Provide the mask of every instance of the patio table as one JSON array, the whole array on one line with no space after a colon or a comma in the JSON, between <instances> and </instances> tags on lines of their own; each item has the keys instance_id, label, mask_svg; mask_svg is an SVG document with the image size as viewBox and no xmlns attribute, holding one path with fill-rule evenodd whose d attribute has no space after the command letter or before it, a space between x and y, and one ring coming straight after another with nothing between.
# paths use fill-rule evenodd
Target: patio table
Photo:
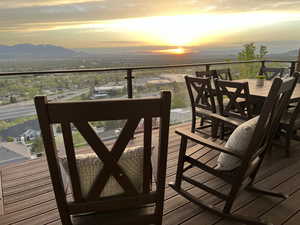
<instances>
[{"instance_id":1,"label":"patio table","mask_svg":"<svg viewBox=\"0 0 300 225\"><path fill-rule=\"evenodd\" d=\"M260 101L267 97L268 94L272 84L272 80L265 80L263 86L257 86L256 83L256 79L240 79L234 81L243 82L248 82L249 86L250 95L252 99L252 100L256 101L256 100ZM299 99L300 99L300 83L297 83L297 84L291 97L291 102L296 101Z\"/></svg>"}]
</instances>

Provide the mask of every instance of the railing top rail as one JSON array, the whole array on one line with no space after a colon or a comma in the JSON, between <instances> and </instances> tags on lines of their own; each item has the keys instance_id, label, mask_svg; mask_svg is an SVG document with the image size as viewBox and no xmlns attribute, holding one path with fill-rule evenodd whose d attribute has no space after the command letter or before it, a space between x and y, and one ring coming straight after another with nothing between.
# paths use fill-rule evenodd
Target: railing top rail
<instances>
[{"instance_id":1,"label":"railing top rail","mask_svg":"<svg viewBox=\"0 0 300 225\"><path fill-rule=\"evenodd\" d=\"M166 68L175 68L184 67L205 66L212 66L217 65L236 64L249 63L266 62L278 62L295 63L299 61L293 60L276 60L266 59L264 60L256 60L240 61L236 61L224 62L226 61L220 62L196 63L190 64L182 64L170 65L150 66L146 66L128 67L106 68L84 69L75 69L59 70L37 71L15 72L2 72L0 73L0 77L3 76L11 76L24 75L28 75L33 76L31 75L40 76L50 74L54 74L75 73L81 73L102 72L116 71L137 70L159 69Z\"/></svg>"}]
</instances>

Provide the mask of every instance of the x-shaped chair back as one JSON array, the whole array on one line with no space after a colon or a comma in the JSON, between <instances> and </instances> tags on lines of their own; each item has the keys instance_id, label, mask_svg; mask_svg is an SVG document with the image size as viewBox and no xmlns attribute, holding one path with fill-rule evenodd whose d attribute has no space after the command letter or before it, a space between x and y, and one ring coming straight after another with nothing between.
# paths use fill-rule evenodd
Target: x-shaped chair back
<instances>
[{"instance_id":1,"label":"x-shaped chair back","mask_svg":"<svg viewBox=\"0 0 300 225\"><path fill-rule=\"evenodd\" d=\"M214 74L214 79L229 80L231 81L232 79L231 73L229 68L225 69L222 69L214 70L213 76Z\"/></svg>"},{"instance_id":2,"label":"x-shaped chair back","mask_svg":"<svg viewBox=\"0 0 300 225\"><path fill-rule=\"evenodd\" d=\"M195 73L196 77L205 78L209 78L211 75L211 71L196 71Z\"/></svg>"},{"instance_id":3,"label":"x-shaped chair back","mask_svg":"<svg viewBox=\"0 0 300 225\"><path fill-rule=\"evenodd\" d=\"M212 90L211 85L210 78L205 78L185 76L186 83L191 102L192 108L193 110L196 107L211 111L211 112L215 113L216 111L216 107L214 98L214 94Z\"/></svg>"},{"instance_id":4,"label":"x-shaped chair back","mask_svg":"<svg viewBox=\"0 0 300 225\"><path fill-rule=\"evenodd\" d=\"M166 173L166 166L168 139L170 106L171 93L170 92L164 91L159 98L135 99L109 100L83 101L81 102L48 102L46 97L42 96L35 97L35 103L46 153L50 173L58 207L63 224L71 224L70 215L89 212L93 211L102 212L109 210L115 210L136 208L144 204L148 204L152 203L156 205L154 214L149 217L149 221L161 221L163 205L164 186ZM76 156L71 127L72 125L77 128L88 144L102 162L103 166L97 175L87 195L83 196L81 188L79 173L76 163ZM128 176L118 162L130 140L132 139L135 131L141 119L144 119L143 154L143 184L142 193L139 193ZM52 129L52 124L60 124L62 128L62 132L64 141L74 201L70 202L67 201L59 163L55 140ZM110 151L88 122L97 121L106 121L109 120L127 120L119 136L113 145ZM152 138L152 118L160 118L157 165L154 165L157 170L157 183L155 191L151 191L150 186L152 182L152 169L151 160ZM100 197L101 193L112 175L123 190L125 194L110 197L111 201Z\"/></svg>"},{"instance_id":5,"label":"x-shaped chair back","mask_svg":"<svg viewBox=\"0 0 300 225\"><path fill-rule=\"evenodd\" d=\"M221 114L225 116L231 116L237 118L243 119L247 119L251 118L252 112L251 113L251 108L249 100L249 89L248 84L247 82L243 82L227 81L216 79L215 81L216 87L216 91L220 112Z\"/></svg>"}]
</instances>

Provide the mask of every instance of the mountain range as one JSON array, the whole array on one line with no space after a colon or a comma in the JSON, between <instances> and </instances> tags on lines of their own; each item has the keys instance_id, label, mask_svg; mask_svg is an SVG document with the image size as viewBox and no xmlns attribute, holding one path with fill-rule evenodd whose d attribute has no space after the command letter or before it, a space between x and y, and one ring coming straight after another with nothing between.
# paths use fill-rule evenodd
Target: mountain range
<instances>
[{"instance_id":1,"label":"mountain range","mask_svg":"<svg viewBox=\"0 0 300 225\"><path fill-rule=\"evenodd\" d=\"M161 47L155 46L124 47L104 48L92 48L70 49L53 45L44 45L22 44L10 46L4 45L0 45L0 60L11 60L48 59L59 59L82 58L86 58L93 57L91 58L113 59L122 58L130 56L135 58L140 56L147 57L159 56L164 57L170 57L174 58L174 56L163 56L158 53L154 53L152 50L171 48L176 48L176 46L172 47L162 46ZM224 47L205 48L197 47L190 47L192 51L188 54L186 54L186 59L222 59L226 58L229 59L235 59L237 54L242 48ZM298 50L293 50L281 53L271 53L267 55L267 58L282 59L294 59L298 54Z\"/></svg>"},{"instance_id":2,"label":"mountain range","mask_svg":"<svg viewBox=\"0 0 300 225\"><path fill-rule=\"evenodd\" d=\"M51 45L43 45L23 44L19 44L12 46L0 45L0 59L28 59L28 58L32 59L37 58L35 59L46 58L63 58L78 57L84 54L84 53L79 52L69 49L57 46Z\"/></svg>"}]
</instances>

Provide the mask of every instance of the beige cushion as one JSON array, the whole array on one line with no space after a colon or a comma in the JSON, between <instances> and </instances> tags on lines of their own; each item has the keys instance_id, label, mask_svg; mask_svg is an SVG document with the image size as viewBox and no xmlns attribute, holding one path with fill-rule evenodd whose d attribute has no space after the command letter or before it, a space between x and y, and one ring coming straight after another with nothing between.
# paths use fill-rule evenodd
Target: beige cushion
<instances>
[{"instance_id":1,"label":"beige cushion","mask_svg":"<svg viewBox=\"0 0 300 225\"><path fill-rule=\"evenodd\" d=\"M125 174L129 177L135 187L140 194L142 192L143 182L143 147L139 146L126 148L118 162L118 165L123 169ZM76 163L79 174L81 187L84 198L88 193L96 177L103 166L103 163L94 152L87 154L80 154L76 155ZM104 189L101 194L101 197L111 196L124 193L123 189L115 179L115 178L111 176L106 184ZM62 166L69 178L67 158L65 156L59 160Z\"/></svg>"},{"instance_id":2,"label":"beige cushion","mask_svg":"<svg viewBox=\"0 0 300 225\"><path fill-rule=\"evenodd\" d=\"M225 147L229 151L234 152L238 154L242 154L245 153L253 135L257 122L259 117L257 116L243 123L236 128L230 136L228 140L225 145ZM238 158L225 153L220 153L220 154L217 161L217 165L216 169L227 171L233 170L241 164L240 160Z\"/></svg>"}]
</instances>

